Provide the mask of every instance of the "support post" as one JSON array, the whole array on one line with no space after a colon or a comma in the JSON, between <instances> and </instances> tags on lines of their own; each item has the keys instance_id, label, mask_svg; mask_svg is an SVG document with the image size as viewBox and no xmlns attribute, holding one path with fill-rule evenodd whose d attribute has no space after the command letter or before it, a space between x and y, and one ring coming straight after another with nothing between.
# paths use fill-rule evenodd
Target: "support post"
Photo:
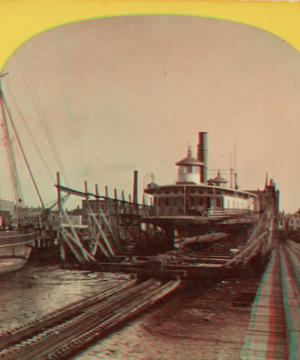
<instances>
[{"instance_id":1,"label":"support post","mask_svg":"<svg viewBox=\"0 0 300 360\"><path fill-rule=\"evenodd\" d=\"M184 185L184 215L186 215L186 188Z\"/></svg>"},{"instance_id":2,"label":"support post","mask_svg":"<svg viewBox=\"0 0 300 360\"><path fill-rule=\"evenodd\" d=\"M98 195L99 195L99 193L98 184L95 184L95 194ZM97 196L97 208L101 207L100 206L99 199ZM99 216L97 218L100 223L100 213Z\"/></svg>"},{"instance_id":3,"label":"support post","mask_svg":"<svg viewBox=\"0 0 300 360\"><path fill-rule=\"evenodd\" d=\"M101 227L97 221L97 220L92 210L88 204L88 210L90 214L93 218L97 227L100 232L101 235L106 245L109 252L112 256L115 256L115 254L112 248L108 239L103 231Z\"/></svg>"},{"instance_id":4,"label":"support post","mask_svg":"<svg viewBox=\"0 0 300 360\"><path fill-rule=\"evenodd\" d=\"M151 196L150 201L151 211L150 215L154 216L154 208L153 199Z\"/></svg>"},{"instance_id":5,"label":"support post","mask_svg":"<svg viewBox=\"0 0 300 360\"><path fill-rule=\"evenodd\" d=\"M116 209L116 218L115 223L116 221L117 235L119 239L120 237L120 219L119 215L120 211L119 206L119 202L117 194L117 189L114 189L114 193Z\"/></svg>"},{"instance_id":6,"label":"support post","mask_svg":"<svg viewBox=\"0 0 300 360\"><path fill-rule=\"evenodd\" d=\"M136 236L134 229L134 220L133 211L133 207L131 195L130 193L128 197L129 197L130 209L130 213L131 225L131 229L132 239L135 240L135 236Z\"/></svg>"},{"instance_id":7,"label":"support post","mask_svg":"<svg viewBox=\"0 0 300 360\"><path fill-rule=\"evenodd\" d=\"M133 193L133 203L137 203L138 201L138 171L135 170L134 172L134 176Z\"/></svg>"},{"instance_id":8,"label":"support post","mask_svg":"<svg viewBox=\"0 0 300 360\"><path fill-rule=\"evenodd\" d=\"M60 249L60 254L61 266L64 267L65 265L66 260L66 256L65 243L64 238L62 234L63 225L62 221L61 208L62 205L61 200L60 181L60 172L57 172L57 182L58 202L58 208L59 222L59 226L58 237Z\"/></svg>"},{"instance_id":9,"label":"support post","mask_svg":"<svg viewBox=\"0 0 300 360\"><path fill-rule=\"evenodd\" d=\"M125 198L125 194L124 191L122 191L122 195L123 207L123 213L126 214Z\"/></svg>"},{"instance_id":10,"label":"support post","mask_svg":"<svg viewBox=\"0 0 300 360\"><path fill-rule=\"evenodd\" d=\"M106 202L107 200L107 211L108 219L110 222L110 201L109 197L108 186L105 186L105 195L107 199Z\"/></svg>"}]
</instances>

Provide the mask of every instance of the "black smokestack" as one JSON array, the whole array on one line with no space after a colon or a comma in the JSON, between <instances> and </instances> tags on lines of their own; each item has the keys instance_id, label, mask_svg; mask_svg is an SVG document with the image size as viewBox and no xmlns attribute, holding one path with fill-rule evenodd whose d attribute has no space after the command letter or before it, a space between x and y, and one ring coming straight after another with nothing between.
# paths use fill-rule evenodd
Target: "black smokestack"
<instances>
[{"instance_id":1,"label":"black smokestack","mask_svg":"<svg viewBox=\"0 0 300 360\"><path fill-rule=\"evenodd\" d=\"M138 171L134 171L134 175L133 192L133 202L136 203L138 202Z\"/></svg>"},{"instance_id":2,"label":"black smokestack","mask_svg":"<svg viewBox=\"0 0 300 360\"><path fill-rule=\"evenodd\" d=\"M204 132L199 132L198 151L197 156L197 160L203 163L204 165L201 167L200 182L205 183L206 183L207 179L207 165L208 163L207 158L208 154L207 143L208 133Z\"/></svg>"}]
</instances>

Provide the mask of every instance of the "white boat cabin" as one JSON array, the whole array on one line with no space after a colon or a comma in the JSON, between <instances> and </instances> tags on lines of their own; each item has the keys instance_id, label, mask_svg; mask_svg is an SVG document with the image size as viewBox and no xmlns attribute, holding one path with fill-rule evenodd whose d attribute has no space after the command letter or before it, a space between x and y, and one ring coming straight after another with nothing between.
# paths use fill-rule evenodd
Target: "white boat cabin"
<instances>
[{"instance_id":1,"label":"white boat cabin","mask_svg":"<svg viewBox=\"0 0 300 360\"><path fill-rule=\"evenodd\" d=\"M205 164L192 157L190 147L186 158L176 163L178 167L178 180L175 184L160 186L153 183L148 184L144 192L152 196L152 203L154 207L155 216L192 216L229 215L239 212L245 212L256 211L259 209L258 202L258 196L252 193L227 187L228 181L222 177L220 171L217 177L208 181L201 182L201 168Z\"/></svg>"}]
</instances>

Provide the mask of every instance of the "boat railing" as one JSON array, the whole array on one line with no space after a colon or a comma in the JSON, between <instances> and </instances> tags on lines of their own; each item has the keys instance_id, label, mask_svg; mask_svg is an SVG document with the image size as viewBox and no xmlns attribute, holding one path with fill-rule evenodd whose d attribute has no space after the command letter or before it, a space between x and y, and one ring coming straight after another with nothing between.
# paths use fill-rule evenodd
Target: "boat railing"
<instances>
[{"instance_id":1,"label":"boat railing","mask_svg":"<svg viewBox=\"0 0 300 360\"><path fill-rule=\"evenodd\" d=\"M241 215L244 217L249 217L253 216L254 212L249 209L231 209L215 208L211 208L205 211L204 207L198 207L185 209L179 205L177 206L172 206L156 207L154 206L149 208L144 212L143 216L203 216L213 218L217 218L228 217L237 215Z\"/></svg>"},{"instance_id":2,"label":"boat railing","mask_svg":"<svg viewBox=\"0 0 300 360\"><path fill-rule=\"evenodd\" d=\"M151 212L150 212L152 216L206 216L206 213L203 206L192 207L194 208L189 207L185 210L184 206L178 205L175 205L171 206L167 206L159 207L153 206Z\"/></svg>"},{"instance_id":3,"label":"boat railing","mask_svg":"<svg viewBox=\"0 0 300 360\"><path fill-rule=\"evenodd\" d=\"M208 213L208 217L216 218L227 217L238 215L244 216L248 217L253 215L254 213L252 210L248 209L224 209L220 210L216 209L209 209Z\"/></svg>"}]
</instances>

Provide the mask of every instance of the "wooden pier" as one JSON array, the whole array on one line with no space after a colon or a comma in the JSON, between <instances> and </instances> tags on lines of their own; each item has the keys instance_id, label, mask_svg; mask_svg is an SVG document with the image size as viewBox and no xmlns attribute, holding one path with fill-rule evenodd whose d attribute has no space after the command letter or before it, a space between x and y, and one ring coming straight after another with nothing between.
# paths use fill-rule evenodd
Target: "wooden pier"
<instances>
[{"instance_id":1,"label":"wooden pier","mask_svg":"<svg viewBox=\"0 0 300 360\"><path fill-rule=\"evenodd\" d=\"M275 209L272 185L265 194L267 201L259 212L252 212L248 209L241 209L230 214L224 213L217 216L191 216L179 215L171 219L155 214L155 206L137 203L136 185L137 173L135 173L133 202L130 195L127 201L122 191L122 199L118 199L117 190L114 191L114 198L109 197L107 186L104 195L99 194L98 185L95 185L95 192L89 191L87 182L84 183L84 191L74 190L61 185L59 173L57 173L58 210L57 225L61 260L63 264L70 258L83 266L106 272L120 272L139 275L143 277L168 278L206 277L229 273L238 267L252 266L252 260L260 256L259 262L264 264L272 247L272 235L274 227ZM63 202L63 194L82 197L82 224L73 224ZM189 234L182 235L182 226L193 231Z\"/></svg>"},{"instance_id":2,"label":"wooden pier","mask_svg":"<svg viewBox=\"0 0 300 360\"><path fill-rule=\"evenodd\" d=\"M272 198L260 213L239 224L239 216L230 217L229 223L223 218L213 220L213 225L236 229L235 236L228 236L222 228L221 236L203 246L200 234L194 241L200 248L174 246L176 238L174 228L164 227L165 219L159 219L151 212L153 207L137 203L135 192L133 202L130 195L127 202L122 192L122 199L118 199L116 189L114 198L109 197L107 187L105 196L99 195L97 184L94 193L89 192L86 182L84 192L74 190L61 186L58 173L57 189L58 193L58 215L56 221L55 240L60 250L60 257L62 262L66 261L68 256L83 266L99 271L132 274L136 280L117 288L69 306L20 328L7 330L0 338L0 358L13 359L17 356L21 359L53 359L68 356L81 346L133 315L146 308L178 287L184 280L191 279L202 281L213 278L217 280L234 278L234 274L246 272L249 267L267 267L257 293L253 289L251 295L255 298L244 344L240 351L240 359L282 359L295 360L300 358L300 245L291 239L281 238L276 230L276 215ZM82 197L84 214L82 224L74 224L64 205L62 192ZM188 238L187 245L194 239ZM95 318L95 309L98 314Z\"/></svg>"},{"instance_id":3,"label":"wooden pier","mask_svg":"<svg viewBox=\"0 0 300 360\"><path fill-rule=\"evenodd\" d=\"M167 264L166 259L162 259L163 270L155 269L153 278L127 281L122 285L107 290L91 297L57 310L25 325L3 332L0 338L0 358L21 360L68 358L81 347L106 334L109 329L150 306L155 302L178 287L186 277L185 270L177 268L177 280L171 264ZM272 237L265 236L265 243L261 245L267 247L269 241L274 246L263 276L256 294L254 289L241 293L241 298L248 301L249 296L255 295L251 313L249 321L241 325L249 329L240 350L240 360L249 360L278 359L295 360L300 358L300 245L293 241L286 239L279 239L280 233L274 231ZM233 257L229 258L224 251L218 255L214 254L214 259L218 269L222 271L224 277L230 270L237 271L238 264L242 265L257 246L258 240L266 230L262 230L261 234L256 234L246 248L243 259ZM122 264L107 263L107 271L117 271L137 273L145 270L140 261L135 261L135 268L132 264L126 269L126 262ZM206 278L212 276L213 272L207 272L213 263L213 257L203 253L202 260L206 265ZM162 280L169 275L175 279ZM239 271L247 272L246 268L242 266ZM231 262L234 267L223 265ZM263 258L263 253L256 260ZM202 281L197 272L198 280ZM196 267L190 267L195 271Z\"/></svg>"},{"instance_id":4,"label":"wooden pier","mask_svg":"<svg viewBox=\"0 0 300 360\"><path fill-rule=\"evenodd\" d=\"M242 349L240 358L243 360L266 359L281 359L296 360L300 358L300 250L300 246L294 242L289 240L285 243L279 243L278 242L259 288L252 308L252 312L247 335Z\"/></svg>"}]
</instances>

